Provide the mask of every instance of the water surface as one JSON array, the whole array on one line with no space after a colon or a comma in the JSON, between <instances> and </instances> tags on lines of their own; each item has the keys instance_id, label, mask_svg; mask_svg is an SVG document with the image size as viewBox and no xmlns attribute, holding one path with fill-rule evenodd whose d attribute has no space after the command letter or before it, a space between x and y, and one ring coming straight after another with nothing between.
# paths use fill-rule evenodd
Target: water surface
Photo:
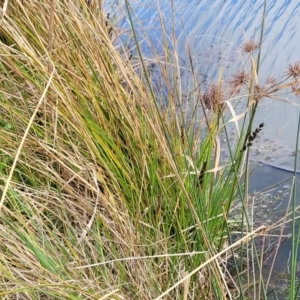
<instances>
[{"instance_id":1,"label":"water surface","mask_svg":"<svg viewBox=\"0 0 300 300\"><path fill-rule=\"evenodd\" d=\"M240 47L242 43L250 39L259 41L263 17L264 1L258 0L237 1L233 0L188 0L184 1L180 0L149 0L139 1L131 0L130 4L133 11L132 15L144 53L150 57L153 49L145 40L144 35L149 37L157 52L163 54L162 25L169 38L168 43L171 51L174 47L172 37L175 36L180 60L180 64L183 69L182 76L190 76L184 73L184 68L190 69L187 49L189 48L195 70L201 82L203 73L207 78L208 83L217 79L222 69L223 78L227 79L238 70L242 69L247 62L247 56L243 54ZM261 61L259 76L262 83L271 75L281 81L288 65L300 60L300 51L299 47L300 33L300 2L295 0L280 1L270 0L267 1ZM257 123L264 121L266 125L264 129L265 135L272 140L276 139L282 141L294 150L295 146L296 129L299 111L298 106L294 106L278 100L265 100L261 102L257 115ZM298 105L298 100L287 90L279 95L280 99L290 101ZM127 14L125 10L118 17L123 29L129 28L129 22ZM126 34L122 37L126 40ZM188 86L188 78L185 85Z\"/></svg>"}]
</instances>

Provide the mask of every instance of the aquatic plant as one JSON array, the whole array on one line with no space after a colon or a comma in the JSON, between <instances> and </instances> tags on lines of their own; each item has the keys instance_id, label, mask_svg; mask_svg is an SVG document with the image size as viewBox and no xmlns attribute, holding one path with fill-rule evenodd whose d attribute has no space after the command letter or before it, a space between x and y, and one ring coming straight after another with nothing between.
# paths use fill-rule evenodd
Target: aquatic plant
<instances>
[{"instance_id":1,"label":"aquatic plant","mask_svg":"<svg viewBox=\"0 0 300 300\"><path fill-rule=\"evenodd\" d=\"M154 67L159 69L164 93L160 94L156 88L150 65L139 47L139 40L132 22L132 41L136 43L136 50L116 43L122 32L113 24L115 19L94 2L50 1L25 2L12 0L10 13L1 18L1 54L0 59L1 77L0 166L1 174L0 227L0 295L4 299L200 299L204 297L222 299L229 295L243 295L245 290L241 274L246 268L235 257L242 245L248 250L247 242L265 227L252 228L248 215L247 172L247 157L252 142L263 127L262 119L258 128L252 129L256 109L263 97L271 97L280 90L296 84L297 67L290 67L287 75L290 81L276 83L273 79L261 91L257 78L259 64L255 62L254 52L261 43L249 41L241 47L252 58L249 68L235 74L223 83L222 76L205 91L193 69L193 57L190 53L191 90L184 99L176 46L176 38L172 39L174 52L171 57L166 31L164 37L164 55L154 52ZM233 242L229 215L234 201L242 203L243 219L240 238ZM232 143L227 134L231 123L236 125L236 140ZM228 272L228 254L235 259L235 272ZM245 111L237 114L235 108L238 103L245 103ZM226 147L228 158L224 160L222 147ZM126 1L128 15L132 14L130 6ZM253 249L251 255L258 260L258 256ZM220 141L225 136L225 145Z\"/></svg>"}]
</instances>

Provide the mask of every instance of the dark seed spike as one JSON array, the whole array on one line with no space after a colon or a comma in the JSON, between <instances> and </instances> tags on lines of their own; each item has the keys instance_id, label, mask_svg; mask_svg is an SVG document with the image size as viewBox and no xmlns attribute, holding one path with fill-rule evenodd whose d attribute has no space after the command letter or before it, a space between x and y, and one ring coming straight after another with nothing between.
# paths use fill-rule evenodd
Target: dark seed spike
<instances>
[{"instance_id":1,"label":"dark seed spike","mask_svg":"<svg viewBox=\"0 0 300 300\"><path fill-rule=\"evenodd\" d=\"M108 13L106 17L105 27L108 27L109 23L108 25L108 21L110 17L110 13Z\"/></svg>"},{"instance_id":2,"label":"dark seed spike","mask_svg":"<svg viewBox=\"0 0 300 300\"><path fill-rule=\"evenodd\" d=\"M207 162L205 161L202 166L198 179L199 185L200 186L202 185L205 172L207 164Z\"/></svg>"},{"instance_id":3,"label":"dark seed spike","mask_svg":"<svg viewBox=\"0 0 300 300\"><path fill-rule=\"evenodd\" d=\"M181 126L180 129L181 132L180 132L182 144L184 145L186 141L186 137L185 132L183 126Z\"/></svg>"},{"instance_id":4,"label":"dark seed spike","mask_svg":"<svg viewBox=\"0 0 300 300\"><path fill-rule=\"evenodd\" d=\"M252 145L252 143L249 142L252 142L257 136L257 135L262 129L264 125L264 123L261 123L253 132L249 134L248 138L249 144L248 142L247 147ZM251 145L249 145L250 143Z\"/></svg>"}]
</instances>

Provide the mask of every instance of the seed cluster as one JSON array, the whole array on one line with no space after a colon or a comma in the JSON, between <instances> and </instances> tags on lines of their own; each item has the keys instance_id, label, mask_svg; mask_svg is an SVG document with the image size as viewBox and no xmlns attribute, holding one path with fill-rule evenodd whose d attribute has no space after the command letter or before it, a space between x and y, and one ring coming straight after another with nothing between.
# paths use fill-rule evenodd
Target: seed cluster
<instances>
[{"instance_id":1,"label":"seed cluster","mask_svg":"<svg viewBox=\"0 0 300 300\"><path fill-rule=\"evenodd\" d=\"M207 166L207 162L205 161L202 166L198 179L199 186L201 186L203 183L204 176L206 169Z\"/></svg>"},{"instance_id":2,"label":"seed cluster","mask_svg":"<svg viewBox=\"0 0 300 300\"><path fill-rule=\"evenodd\" d=\"M243 147L241 151L245 151L247 148L248 147L252 146L253 145L253 141L254 141L258 134L262 129L264 127L264 123L261 123L253 132L249 134L248 138L246 139L246 143Z\"/></svg>"}]
</instances>

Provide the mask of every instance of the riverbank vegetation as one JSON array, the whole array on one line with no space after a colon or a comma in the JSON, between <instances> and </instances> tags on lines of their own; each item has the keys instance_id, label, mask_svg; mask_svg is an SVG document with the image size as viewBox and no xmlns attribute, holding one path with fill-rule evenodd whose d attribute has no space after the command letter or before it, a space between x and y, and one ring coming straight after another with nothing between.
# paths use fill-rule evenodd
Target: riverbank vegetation
<instances>
[{"instance_id":1,"label":"riverbank vegetation","mask_svg":"<svg viewBox=\"0 0 300 300\"><path fill-rule=\"evenodd\" d=\"M2 299L224 299L253 295L267 299L268 288L260 278L252 278L252 261L260 261L256 267L261 269L263 259L252 246L256 236L269 230L263 226L254 229L248 215L247 158L253 142L265 127L264 120L253 126L255 112L264 97L271 97L280 90L289 87L298 95L299 62L290 66L284 80L279 82L272 78L262 84L258 80L259 56L262 37L257 41L246 41L240 48L247 60L244 70L238 70L228 79L222 78L204 88L193 68L193 57L190 55L190 92L184 96L176 47L176 38L171 38L174 50L171 54L165 35L163 57L154 52L155 63L150 65L143 55L133 25L131 35L136 48L130 50L115 42L121 33L101 7L66 1L50 1L10 2L1 19L0 67L1 71L0 169L1 181L0 222L0 294ZM240 235L232 241L232 227L229 217L230 209L236 201L242 204ZM155 67L163 81L163 92L158 93L150 69ZM246 250L248 258L245 264L241 264L241 253ZM230 140L229 132L233 128L235 135L234 143ZM238 113L235 106L241 102L244 110ZM228 262L233 259L233 270L229 271ZM252 287L257 280L258 287ZM129 15L133 12L127 7Z\"/></svg>"}]
</instances>

